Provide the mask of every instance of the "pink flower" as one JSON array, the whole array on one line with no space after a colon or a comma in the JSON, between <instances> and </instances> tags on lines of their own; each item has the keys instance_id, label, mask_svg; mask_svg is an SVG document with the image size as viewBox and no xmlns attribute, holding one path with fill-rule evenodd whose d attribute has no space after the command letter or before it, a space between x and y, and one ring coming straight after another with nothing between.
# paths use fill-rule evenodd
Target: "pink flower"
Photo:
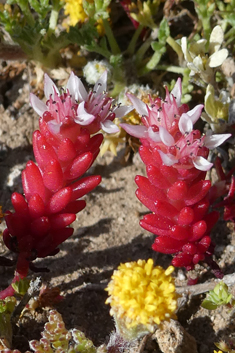
<instances>
[{"instance_id":1,"label":"pink flower","mask_svg":"<svg viewBox=\"0 0 235 353\"><path fill-rule=\"evenodd\" d=\"M126 124L120 124L129 134L139 138L142 144L139 149L140 155L146 166L147 177L136 176L135 180L138 186L136 193L138 198L152 213L145 215L139 223L143 228L157 235L152 247L155 251L175 255L171 263L177 267L184 267L188 270L193 269L196 264L203 261L209 264L217 276L221 275L211 258L215 246L211 243L210 232L218 219L218 211L209 212L210 202L209 192L211 188L211 182L205 179L206 171L213 165L207 161L208 151L224 142L231 134L202 136L199 130L193 130L193 124L199 119L203 106L199 105L190 111L186 105L181 105L181 82L179 78L171 94L166 88L166 97L164 101L159 98L154 100L150 99L150 105L147 105L132 95L128 95L136 110L142 117L143 125L133 126Z\"/></svg>"},{"instance_id":2,"label":"pink flower","mask_svg":"<svg viewBox=\"0 0 235 353\"><path fill-rule=\"evenodd\" d=\"M82 197L95 188L101 182L101 176L84 176L98 155L100 145L103 139L103 134L97 133L101 128L106 132L116 132L118 128L112 121L115 117L120 117L133 108L112 105L114 100L108 97L105 92L107 73L103 74L96 84L93 90L87 93L79 78L72 73L68 81L66 89L60 93L58 89L47 75L45 75L45 95L48 101L44 103L31 93L30 99L32 106L40 116L39 123L39 129L33 133L33 147L36 163L29 161L22 173L22 181L24 192L24 196L18 193L13 193L11 199L15 212L7 211L5 217L7 227L3 233L3 240L8 249L17 254L16 273L14 281L18 278L26 278L29 268L37 272L33 262L37 258L42 258L55 255L59 250L58 246L74 233L71 225L76 218L76 214L82 210L86 204ZM11 286L0 293L0 298L11 295L13 290ZM13 264L5 259L0 259L4 263Z\"/></svg>"},{"instance_id":3,"label":"pink flower","mask_svg":"<svg viewBox=\"0 0 235 353\"><path fill-rule=\"evenodd\" d=\"M48 119L48 126L52 133L53 132L58 133L62 124L66 124L70 121L73 121L79 125L88 129L91 134L98 132L101 129L108 133L115 133L119 131L119 129L113 122L114 118L119 118L130 112L133 108L113 104L114 100L108 96L106 91L107 85L107 72L104 72L93 88L94 89L87 92L81 80L71 72L71 74L64 92L60 93L58 89L51 79L45 74L45 86L44 90L47 100L46 104L40 100L33 94L30 95L30 101L33 108L41 117L46 113L50 113L50 119Z\"/></svg>"},{"instance_id":4,"label":"pink flower","mask_svg":"<svg viewBox=\"0 0 235 353\"><path fill-rule=\"evenodd\" d=\"M150 101L150 106L144 103L136 97L130 94L128 96L137 112L142 116L142 121L143 125L139 126L129 125L124 123L119 125L131 135L139 138L144 145L152 148L157 147L163 162L166 166L173 166L176 168L182 168L182 164L186 169L194 167L200 170L205 171L209 170L213 164L207 161L207 149L213 149L221 144L232 135L226 134L211 135L209 131L208 136L202 136L198 130L193 130L193 126L200 117L204 105L198 105L191 110L188 110L188 106L184 104L180 105L182 92L181 87L181 81L179 77L174 88L170 94L166 88L166 97L164 101L159 98Z\"/></svg>"}]
</instances>

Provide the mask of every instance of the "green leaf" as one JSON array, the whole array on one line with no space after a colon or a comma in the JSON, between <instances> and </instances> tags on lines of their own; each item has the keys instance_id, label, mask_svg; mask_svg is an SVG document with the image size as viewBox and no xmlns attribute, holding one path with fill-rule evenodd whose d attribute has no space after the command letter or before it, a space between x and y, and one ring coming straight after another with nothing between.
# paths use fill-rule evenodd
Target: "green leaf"
<instances>
[{"instance_id":1,"label":"green leaf","mask_svg":"<svg viewBox=\"0 0 235 353\"><path fill-rule=\"evenodd\" d=\"M218 306L214 303L209 300L205 299L202 303L201 306L206 309L209 310L215 310Z\"/></svg>"},{"instance_id":2,"label":"green leaf","mask_svg":"<svg viewBox=\"0 0 235 353\"><path fill-rule=\"evenodd\" d=\"M170 30L167 19L163 18L163 19L160 24L158 34L158 38L160 43L164 44L166 43L166 39L168 38L170 34Z\"/></svg>"}]
</instances>

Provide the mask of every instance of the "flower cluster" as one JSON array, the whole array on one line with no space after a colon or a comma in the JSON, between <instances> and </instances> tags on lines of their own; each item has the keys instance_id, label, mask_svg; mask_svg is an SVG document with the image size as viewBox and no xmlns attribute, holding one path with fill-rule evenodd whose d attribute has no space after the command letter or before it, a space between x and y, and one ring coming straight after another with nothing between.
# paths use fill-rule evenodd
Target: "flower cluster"
<instances>
[{"instance_id":1,"label":"flower cluster","mask_svg":"<svg viewBox=\"0 0 235 353\"><path fill-rule=\"evenodd\" d=\"M129 94L129 98L142 118L143 125L135 126L124 124L120 125L131 135L139 138L142 144L139 149L140 156L146 165L147 177L137 176L135 180L138 186L136 194L139 199L152 213L145 216L140 222L141 226L157 235L153 249L163 253L175 254L172 264L177 267L185 266L188 270L193 268L195 264L208 258L213 252L210 235L211 229L218 219L217 211L208 212L210 204L208 194L211 187L211 182L205 179L206 171L210 169L212 165L207 159L209 149L213 149L222 143L231 135L211 135L210 131L207 136L202 136L199 130L193 130L193 124L199 119L203 106L199 105L190 110L186 104L181 105L181 80L179 79L170 94L166 88L166 96L165 100L158 98L151 100L149 106L134 96Z\"/></svg>"},{"instance_id":2,"label":"flower cluster","mask_svg":"<svg viewBox=\"0 0 235 353\"><path fill-rule=\"evenodd\" d=\"M159 266L154 267L153 260L149 259L148 261L140 260L133 262L122 264L118 267L118 270L114 272L112 279L108 285L107 289L109 297L105 303L110 303L111 307L110 313L115 317L115 320L122 320L127 329L138 327L138 325L142 325L152 332L155 326L160 324L164 320L175 317L175 312L177 308L177 296L175 289L174 281L170 274L175 270L172 265L166 270Z\"/></svg>"},{"instance_id":3,"label":"flower cluster","mask_svg":"<svg viewBox=\"0 0 235 353\"><path fill-rule=\"evenodd\" d=\"M16 272L17 276L26 277L29 268L35 269L32 261L38 258L54 255L59 251L58 246L73 234L73 228L68 226L76 219L76 213L80 212L85 206L85 201L79 199L95 188L101 181L101 176L90 176L82 177L92 164L99 153L99 148L103 138L102 134L96 134L101 129L110 132L116 131L117 127L112 121L115 117L130 111L130 107L112 106L113 99L107 96L106 85L107 73L103 74L94 87L94 89L87 92L80 79L72 73L68 81L66 89L61 93L49 77L45 74L45 89L46 103L39 100L35 95L31 94L31 105L40 116L39 129L33 133L33 148L37 165L32 161L28 162L22 173L22 180L25 197L16 192L12 194L12 202L15 212L6 211L5 216L7 227L2 235L6 245L10 250L18 254ZM1 297L5 295L3 290Z\"/></svg>"},{"instance_id":4,"label":"flower cluster","mask_svg":"<svg viewBox=\"0 0 235 353\"><path fill-rule=\"evenodd\" d=\"M218 25L212 30L209 41L209 49L207 50L207 39L201 39L193 43L192 42L188 50L187 45L187 38L183 37L181 40L181 45L187 65L190 70L190 76L195 78L197 80L202 80L205 84L214 83L214 69L220 66L224 62L228 55L228 50L224 48L220 49L223 42L224 37L222 28ZM207 53L208 50L209 56Z\"/></svg>"}]
</instances>

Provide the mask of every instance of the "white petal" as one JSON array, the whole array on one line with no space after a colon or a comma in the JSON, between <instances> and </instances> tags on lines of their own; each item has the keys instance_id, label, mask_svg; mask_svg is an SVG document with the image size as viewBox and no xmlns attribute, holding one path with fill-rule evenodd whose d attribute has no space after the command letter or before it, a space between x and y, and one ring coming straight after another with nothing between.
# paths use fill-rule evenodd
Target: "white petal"
<instances>
[{"instance_id":1,"label":"white petal","mask_svg":"<svg viewBox=\"0 0 235 353\"><path fill-rule=\"evenodd\" d=\"M179 107L181 103L182 89L181 78L178 78L176 83L174 87L171 92L171 94L175 97L178 108Z\"/></svg>"},{"instance_id":2,"label":"white petal","mask_svg":"<svg viewBox=\"0 0 235 353\"><path fill-rule=\"evenodd\" d=\"M88 94L81 80L72 72L67 83L67 85L66 87L71 95L74 101L76 100L76 101L80 102L87 99Z\"/></svg>"},{"instance_id":3,"label":"white petal","mask_svg":"<svg viewBox=\"0 0 235 353\"><path fill-rule=\"evenodd\" d=\"M225 141L232 135L230 134L217 134L210 136L206 136L204 142L205 146L210 149L212 149L219 146L220 145Z\"/></svg>"},{"instance_id":4,"label":"white petal","mask_svg":"<svg viewBox=\"0 0 235 353\"><path fill-rule=\"evenodd\" d=\"M181 40L181 46L186 62L192 62L192 58L187 48L187 39L186 37L182 37Z\"/></svg>"},{"instance_id":5,"label":"white petal","mask_svg":"<svg viewBox=\"0 0 235 353\"><path fill-rule=\"evenodd\" d=\"M148 114L148 112L146 104L139 99L135 96L129 93L126 94L129 99L132 103L137 112L141 115L143 115L147 116Z\"/></svg>"},{"instance_id":6,"label":"white petal","mask_svg":"<svg viewBox=\"0 0 235 353\"><path fill-rule=\"evenodd\" d=\"M193 124L194 125L200 117L201 115L202 110L204 107L204 105L200 104L196 106L191 110L186 113L190 118Z\"/></svg>"},{"instance_id":7,"label":"white petal","mask_svg":"<svg viewBox=\"0 0 235 353\"><path fill-rule=\"evenodd\" d=\"M214 53L209 57L208 61L209 67L214 68L219 66L224 62L228 55L228 50L224 48Z\"/></svg>"},{"instance_id":8,"label":"white petal","mask_svg":"<svg viewBox=\"0 0 235 353\"><path fill-rule=\"evenodd\" d=\"M191 119L187 114L188 113L183 113L180 118L179 123L179 128L180 132L184 135L186 133L188 133L192 131L193 129L193 123Z\"/></svg>"},{"instance_id":9,"label":"white petal","mask_svg":"<svg viewBox=\"0 0 235 353\"><path fill-rule=\"evenodd\" d=\"M47 105L42 101L35 95L31 93L30 94L30 102L32 107L39 116L42 117L43 113L48 110Z\"/></svg>"},{"instance_id":10,"label":"white petal","mask_svg":"<svg viewBox=\"0 0 235 353\"><path fill-rule=\"evenodd\" d=\"M168 155L164 153L160 150L158 150L159 153L161 157L163 164L167 166L171 166L177 163L178 161L174 156Z\"/></svg>"},{"instance_id":11,"label":"white petal","mask_svg":"<svg viewBox=\"0 0 235 353\"><path fill-rule=\"evenodd\" d=\"M130 135L139 138L147 138L148 136L148 131L146 127L142 125L130 125L125 123L121 123L120 126Z\"/></svg>"},{"instance_id":12,"label":"white petal","mask_svg":"<svg viewBox=\"0 0 235 353\"><path fill-rule=\"evenodd\" d=\"M159 134L162 142L167 146L172 146L175 142L174 138L173 137L164 127L160 126L159 129Z\"/></svg>"},{"instance_id":13,"label":"white petal","mask_svg":"<svg viewBox=\"0 0 235 353\"><path fill-rule=\"evenodd\" d=\"M211 163L207 160L204 158L200 156L196 157L193 161L193 163L196 169L203 171L208 171L213 165L213 163Z\"/></svg>"},{"instance_id":14,"label":"white petal","mask_svg":"<svg viewBox=\"0 0 235 353\"><path fill-rule=\"evenodd\" d=\"M161 140L159 132L157 132L153 131L152 127L150 126L148 129L148 135L151 140L155 142L161 142Z\"/></svg>"},{"instance_id":15,"label":"white petal","mask_svg":"<svg viewBox=\"0 0 235 353\"><path fill-rule=\"evenodd\" d=\"M102 130L103 130L107 133L115 133L119 132L119 129L117 125L111 121L109 120L107 120L102 123L101 121L101 126Z\"/></svg>"},{"instance_id":16,"label":"white petal","mask_svg":"<svg viewBox=\"0 0 235 353\"><path fill-rule=\"evenodd\" d=\"M118 118L120 118L126 115L135 108L132 107L134 106L118 106L117 108L113 109L114 114L115 112L115 117Z\"/></svg>"},{"instance_id":17,"label":"white petal","mask_svg":"<svg viewBox=\"0 0 235 353\"><path fill-rule=\"evenodd\" d=\"M58 95L60 95L59 91L55 84L54 83L46 73L44 76L44 92L45 96L47 99L48 101L48 98L49 100L51 93L53 97L55 92L56 91Z\"/></svg>"},{"instance_id":18,"label":"white petal","mask_svg":"<svg viewBox=\"0 0 235 353\"><path fill-rule=\"evenodd\" d=\"M101 76L99 80L96 83L93 90L94 91L97 93L95 95L97 96L101 94L105 91L106 91L107 87L107 71L105 71Z\"/></svg>"},{"instance_id":19,"label":"white petal","mask_svg":"<svg viewBox=\"0 0 235 353\"><path fill-rule=\"evenodd\" d=\"M214 27L211 33L209 43L209 53L213 53L219 50L220 47L223 42L224 36L224 34L222 28L218 25Z\"/></svg>"},{"instance_id":20,"label":"white petal","mask_svg":"<svg viewBox=\"0 0 235 353\"><path fill-rule=\"evenodd\" d=\"M77 123L81 125L89 125L95 118L95 116L91 114L87 113L84 106L85 104L84 100L82 103L80 103L77 109L77 115L75 119L73 120Z\"/></svg>"}]
</instances>

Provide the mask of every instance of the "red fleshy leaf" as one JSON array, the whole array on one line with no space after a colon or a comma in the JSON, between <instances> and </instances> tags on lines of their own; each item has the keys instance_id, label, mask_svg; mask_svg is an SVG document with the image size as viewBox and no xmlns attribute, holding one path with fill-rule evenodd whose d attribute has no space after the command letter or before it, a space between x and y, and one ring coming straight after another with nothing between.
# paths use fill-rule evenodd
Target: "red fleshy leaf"
<instances>
[{"instance_id":1,"label":"red fleshy leaf","mask_svg":"<svg viewBox=\"0 0 235 353\"><path fill-rule=\"evenodd\" d=\"M70 201L72 196L72 192L71 187L66 187L60 190L52 196L47 206L47 209L49 213L57 213L61 211L68 205Z\"/></svg>"},{"instance_id":2,"label":"red fleshy leaf","mask_svg":"<svg viewBox=\"0 0 235 353\"><path fill-rule=\"evenodd\" d=\"M45 170L44 169L50 161L54 159L57 160L57 156L53 147L48 143L46 139L40 132L41 131L36 130L33 134L33 147L35 158L41 170Z\"/></svg>"},{"instance_id":3,"label":"red fleshy leaf","mask_svg":"<svg viewBox=\"0 0 235 353\"><path fill-rule=\"evenodd\" d=\"M44 185L53 193L57 192L57 191L63 187L64 181L63 173L59 162L56 160L52 159L52 160L48 162L47 166L44 168L43 177Z\"/></svg>"},{"instance_id":4,"label":"red fleshy leaf","mask_svg":"<svg viewBox=\"0 0 235 353\"><path fill-rule=\"evenodd\" d=\"M160 170L152 165L147 165L146 171L147 169L147 175L151 183L155 186L161 189L165 189L170 187L171 185L169 181L161 174Z\"/></svg>"},{"instance_id":5,"label":"red fleshy leaf","mask_svg":"<svg viewBox=\"0 0 235 353\"><path fill-rule=\"evenodd\" d=\"M179 253L181 254L178 254L174 257L172 261L172 265L176 267L185 267L191 265L193 257L192 255L184 253Z\"/></svg>"},{"instance_id":6,"label":"red fleshy leaf","mask_svg":"<svg viewBox=\"0 0 235 353\"><path fill-rule=\"evenodd\" d=\"M99 176L90 176L83 178L76 182L71 185L72 190L72 194L71 201L74 201L82 197L87 194L95 188L100 183L102 178L98 175Z\"/></svg>"},{"instance_id":7,"label":"red fleshy leaf","mask_svg":"<svg viewBox=\"0 0 235 353\"><path fill-rule=\"evenodd\" d=\"M154 202L155 209L156 211L154 212L164 217L166 217L173 220L174 219L178 216L178 212L179 213L177 209L169 203L160 201L155 201L157 202Z\"/></svg>"},{"instance_id":8,"label":"red fleshy leaf","mask_svg":"<svg viewBox=\"0 0 235 353\"><path fill-rule=\"evenodd\" d=\"M63 212L66 213L75 213L75 214L79 212L85 208L86 204L85 200L76 200L71 202L64 208Z\"/></svg>"},{"instance_id":9,"label":"red fleshy leaf","mask_svg":"<svg viewBox=\"0 0 235 353\"><path fill-rule=\"evenodd\" d=\"M23 169L22 175L22 179L23 187L26 198L28 202L31 196L36 194L40 195L45 204L49 196L49 191L47 191L44 185L42 176L40 172L38 167L31 161L29 161L26 165L26 167L24 171Z\"/></svg>"},{"instance_id":10,"label":"red fleshy leaf","mask_svg":"<svg viewBox=\"0 0 235 353\"><path fill-rule=\"evenodd\" d=\"M200 220L205 216L208 211L210 204L206 196L204 199L200 201L193 207L194 215L194 222L196 222Z\"/></svg>"},{"instance_id":11,"label":"red fleshy leaf","mask_svg":"<svg viewBox=\"0 0 235 353\"><path fill-rule=\"evenodd\" d=\"M189 236L189 240L192 242L196 241L202 238L202 236L206 233L207 229L207 224L206 222L202 220L203 221L199 221L193 224L191 230L191 235Z\"/></svg>"},{"instance_id":12,"label":"red fleshy leaf","mask_svg":"<svg viewBox=\"0 0 235 353\"><path fill-rule=\"evenodd\" d=\"M68 214L69 213L63 213L65 214L60 214L52 216L51 215L49 219L50 225L52 230L60 229L64 228L68 226L75 221L76 217L76 215L72 213Z\"/></svg>"},{"instance_id":13,"label":"red fleshy leaf","mask_svg":"<svg viewBox=\"0 0 235 353\"><path fill-rule=\"evenodd\" d=\"M183 245L185 245L186 241L179 241L170 237L166 236L160 236L156 238L154 243L152 246L153 250L166 254L173 254L182 250Z\"/></svg>"},{"instance_id":14,"label":"red fleshy leaf","mask_svg":"<svg viewBox=\"0 0 235 353\"><path fill-rule=\"evenodd\" d=\"M46 211L44 203L41 197L37 194L36 194L31 197L30 197L28 205L29 209L30 217L33 219L41 217L46 214Z\"/></svg>"},{"instance_id":15,"label":"red fleshy leaf","mask_svg":"<svg viewBox=\"0 0 235 353\"><path fill-rule=\"evenodd\" d=\"M183 207L185 208L182 208L179 214L178 220L178 224L181 225L188 225L192 223L194 219L194 212L192 208L188 207Z\"/></svg>"},{"instance_id":16,"label":"red fleshy leaf","mask_svg":"<svg viewBox=\"0 0 235 353\"><path fill-rule=\"evenodd\" d=\"M72 163L66 170L64 174L65 179L69 180L73 180L78 178L81 176L88 170L92 163L93 159L93 154L89 152L83 153L85 154L80 155L74 159Z\"/></svg>"},{"instance_id":17,"label":"red fleshy leaf","mask_svg":"<svg viewBox=\"0 0 235 353\"><path fill-rule=\"evenodd\" d=\"M156 235L163 236L170 236L171 232L170 230L166 230L164 229L158 228L152 225L147 223L143 220L141 220L140 223L141 227L152 233Z\"/></svg>"},{"instance_id":18,"label":"red fleshy leaf","mask_svg":"<svg viewBox=\"0 0 235 353\"><path fill-rule=\"evenodd\" d=\"M211 182L208 180L202 180L190 187L187 194L185 197L185 203L188 207L189 206L193 205L201 200L205 197L209 190L211 186Z\"/></svg>"},{"instance_id":19,"label":"red fleshy leaf","mask_svg":"<svg viewBox=\"0 0 235 353\"><path fill-rule=\"evenodd\" d=\"M190 234L190 228L188 227L182 227L178 225L174 225L171 230L171 237L178 240L185 240L189 238Z\"/></svg>"},{"instance_id":20,"label":"red fleshy leaf","mask_svg":"<svg viewBox=\"0 0 235 353\"><path fill-rule=\"evenodd\" d=\"M168 190L167 195L169 199L174 200L182 200L185 196L186 195L188 190L187 183L184 181L176 181Z\"/></svg>"},{"instance_id":21,"label":"red fleshy leaf","mask_svg":"<svg viewBox=\"0 0 235 353\"><path fill-rule=\"evenodd\" d=\"M16 192L14 192L11 197L11 201L16 213L18 213L18 215L24 218L28 218L29 214L28 204L27 203L23 196L23 195L20 194Z\"/></svg>"},{"instance_id":22,"label":"red fleshy leaf","mask_svg":"<svg viewBox=\"0 0 235 353\"><path fill-rule=\"evenodd\" d=\"M73 160L76 156L76 150L74 144L69 138L64 138L60 143L59 147L57 151L58 159L61 161L65 162L69 162Z\"/></svg>"},{"instance_id":23,"label":"red fleshy leaf","mask_svg":"<svg viewBox=\"0 0 235 353\"><path fill-rule=\"evenodd\" d=\"M35 219L31 224L31 233L34 237L38 237L41 238L45 236L47 234L50 229L50 223L48 217L42 216L42 217Z\"/></svg>"},{"instance_id":24,"label":"red fleshy leaf","mask_svg":"<svg viewBox=\"0 0 235 353\"><path fill-rule=\"evenodd\" d=\"M157 187L152 185L148 179L145 177L136 175L138 176L135 177L135 181L139 188L142 193L146 195L146 197L152 200L153 201L159 200L163 201L166 199L166 195L165 194L162 190Z\"/></svg>"}]
</instances>

